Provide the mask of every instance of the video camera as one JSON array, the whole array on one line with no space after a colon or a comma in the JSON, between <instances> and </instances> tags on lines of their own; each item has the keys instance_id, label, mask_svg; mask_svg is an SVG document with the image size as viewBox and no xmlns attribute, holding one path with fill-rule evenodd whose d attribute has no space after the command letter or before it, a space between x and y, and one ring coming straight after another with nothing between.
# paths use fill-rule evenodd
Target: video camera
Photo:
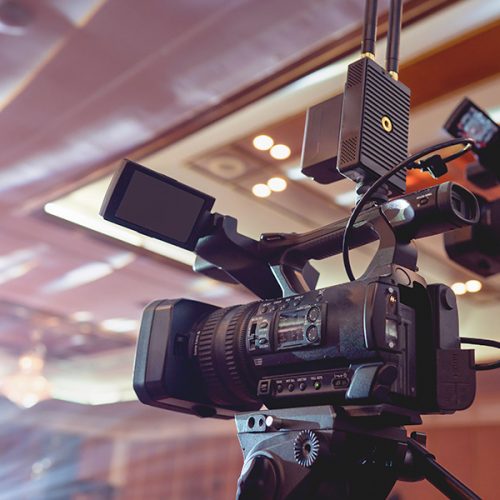
<instances>
[{"instance_id":1,"label":"video camera","mask_svg":"<svg viewBox=\"0 0 500 500\"><path fill-rule=\"evenodd\" d=\"M498 130L470 107L454 114L447 127L456 138L408 156L410 90L398 80L398 56L402 1L391 0L386 69L375 63L376 1L367 0L361 58L349 66L344 93L308 109L302 158L302 173L326 184L347 177L357 183L358 202L349 217L305 233L263 233L258 241L238 233L235 218L211 212L215 198L129 160L114 175L100 212L105 219L196 253L195 271L221 281L243 285L260 299L251 303L224 308L187 299L157 300L148 305L143 313L134 366L134 390L144 404L205 417L229 418L234 416L245 461L238 485L238 499L345 498L378 498L387 495L397 479L416 480L426 478L446 495L458 498L479 498L437 463L424 446L426 436L419 432L408 437L402 425L421 423L420 414L455 412L471 405L475 395L475 370L497 368L500 364L474 365L474 350L461 349L461 342L479 342L459 337L457 303L453 291L445 284L428 284L418 272L415 239L443 233L456 234L477 224L482 214L475 195L451 181L405 195L406 171L416 167L438 177L447 171L446 163L472 149L488 166L497 155ZM318 273L309 262L342 253L349 282L317 289ZM379 248L364 274L355 280L349 261L349 250L378 240ZM436 151L462 144L459 152L443 158ZM465 262L471 247L458 247L457 254ZM482 344L498 347L494 342L480 340Z\"/></svg>"},{"instance_id":2,"label":"video camera","mask_svg":"<svg viewBox=\"0 0 500 500\"><path fill-rule=\"evenodd\" d=\"M426 413L446 413L465 408L472 403L475 391L473 351L460 349L456 301L453 292L444 285L428 285L416 271L416 252L411 240L453 229L477 222L479 211L473 194L456 184L447 183L394 199L365 211L355 232L355 247L380 237L381 247L373 263L363 277L353 282L317 290L312 289L316 277L307 261L339 253L345 220L305 234L263 234L259 242L237 233L235 219L210 212L213 198L131 161L126 161L113 180L105 205L104 218L185 248L193 249L204 261L195 265L211 276L210 262L265 300L223 309L186 299L156 301L147 306L143 315L136 357L134 387L141 401L147 404L204 416L232 417L234 412L256 410L264 404L269 408L320 405L364 405L385 403Z\"/></svg>"},{"instance_id":3,"label":"video camera","mask_svg":"<svg viewBox=\"0 0 500 500\"><path fill-rule=\"evenodd\" d=\"M458 138L471 137L474 141L474 152L478 161L468 164L466 170L466 179L479 188L487 191L500 185L500 127L480 108L466 97L451 114L444 127L453 136ZM487 201L485 197L477 195L480 208L480 219L477 224L447 233L444 237L446 251L449 257L462 266L478 274L486 277L491 276L500 272L500 200Z\"/></svg>"}]
</instances>

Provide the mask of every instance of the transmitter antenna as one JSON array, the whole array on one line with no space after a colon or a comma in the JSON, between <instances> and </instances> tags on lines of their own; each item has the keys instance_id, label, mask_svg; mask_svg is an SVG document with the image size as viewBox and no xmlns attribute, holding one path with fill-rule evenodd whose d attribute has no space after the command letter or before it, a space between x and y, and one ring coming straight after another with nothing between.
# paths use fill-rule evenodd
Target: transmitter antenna
<instances>
[{"instance_id":1,"label":"transmitter antenna","mask_svg":"<svg viewBox=\"0 0 500 500\"><path fill-rule=\"evenodd\" d=\"M365 4L365 13L361 49L362 57L367 57L374 60L375 58L375 48L377 25L377 0L367 0Z\"/></svg>"},{"instance_id":2,"label":"transmitter antenna","mask_svg":"<svg viewBox=\"0 0 500 500\"><path fill-rule=\"evenodd\" d=\"M393 79L398 80L399 51L401 24L402 10L402 0L391 0L389 14L386 57L386 70Z\"/></svg>"}]
</instances>

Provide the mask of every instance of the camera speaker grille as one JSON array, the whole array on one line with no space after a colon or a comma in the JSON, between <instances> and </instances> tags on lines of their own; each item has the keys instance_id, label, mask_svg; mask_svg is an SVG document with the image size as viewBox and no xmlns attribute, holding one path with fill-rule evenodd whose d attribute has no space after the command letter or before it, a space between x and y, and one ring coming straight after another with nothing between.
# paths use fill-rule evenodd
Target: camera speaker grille
<instances>
[{"instance_id":1,"label":"camera speaker grille","mask_svg":"<svg viewBox=\"0 0 500 500\"><path fill-rule=\"evenodd\" d=\"M348 71L346 83L346 88L352 87L361 83L363 72L363 61L361 60L356 63L351 64Z\"/></svg>"},{"instance_id":2,"label":"camera speaker grille","mask_svg":"<svg viewBox=\"0 0 500 500\"><path fill-rule=\"evenodd\" d=\"M357 136L346 139L342 143L341 152L340 163L343 164L349 163L355 160L357 156L358 136Z\"/></svg>"}]
</instances>

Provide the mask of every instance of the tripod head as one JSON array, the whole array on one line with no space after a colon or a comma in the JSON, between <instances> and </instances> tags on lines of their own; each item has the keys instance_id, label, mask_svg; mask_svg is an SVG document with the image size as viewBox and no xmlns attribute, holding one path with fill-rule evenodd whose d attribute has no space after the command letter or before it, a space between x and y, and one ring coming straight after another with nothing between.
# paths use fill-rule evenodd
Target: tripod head
<instances>
[{"instance_id":1,"label":"tripod head","mask_svg":"<svg viewBox=\"0 0 500 500\"><path fill-rule=\"evenodd\" d=\"M319 407L269 411L235 416L238 435L245 460L238 483L237 500L252 500L256 498L267 500L296 500L307 498L316 500L343 499L386 498L397 480L417 481L425 478L449 498L476 500L478 496L436 462L434 456L425 449L425 434L414 432L409 436L404 428L395 424L393 409L383 405L376 407L345 408ZM400 409L396 409L397 419L403 419L412 424L422 423L418 414L407 412L404 416Z\"/></svg>"}]
</instances>

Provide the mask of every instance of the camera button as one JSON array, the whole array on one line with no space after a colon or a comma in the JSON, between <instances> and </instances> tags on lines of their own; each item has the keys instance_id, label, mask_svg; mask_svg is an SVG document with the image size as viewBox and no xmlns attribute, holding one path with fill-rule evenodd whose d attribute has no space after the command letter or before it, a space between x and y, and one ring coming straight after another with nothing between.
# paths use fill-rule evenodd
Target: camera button
<instances>
[{"instance_id":1,"label":"camera button","mask_svg":"<svg viewBox=\"0 0 500 500\"><path fill-rule=\"evenodd\" d=\"M266 395L270 393L270 381L268 380L264 380L260 381L258 393L262 395Z\"/></svg>"},{"instance_id":2,"label":"camera button","mask_svg":"<svg viewBox=\"0 0 500 500\"><path fill-rule=\"evenodd\" d=\"M312 325L307 330L306 335L309 342L314 342L318 340L319 336L318 328L316 326Z\"/></svg>"},{"instance_id":3,"label":"camera button","mask_svg":"<svg viewBox=\"0 0 500 500\"><path fill-rule=\"evenodd\" d=\"M307 317L310 322L314 322L318 319L320 318L321 312L319 308L315 306L310 309L307 314Z\"/></svg>"}]
</instances>

